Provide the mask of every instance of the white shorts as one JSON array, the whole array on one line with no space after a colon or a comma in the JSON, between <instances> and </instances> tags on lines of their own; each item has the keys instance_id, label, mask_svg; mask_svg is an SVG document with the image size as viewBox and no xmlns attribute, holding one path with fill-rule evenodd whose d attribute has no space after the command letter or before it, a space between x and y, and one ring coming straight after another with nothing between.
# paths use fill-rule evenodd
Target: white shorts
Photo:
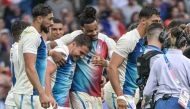
<instances>
[{"instance_id":1,"label":"white shorts","mask_svg":"<svg viewBox=\"0 0 190 109\"><path fill-rule=\"evenodd\" d=\"M70 109L72 108L66 107L61 107L59 105L57 109Z\"/></svg>"},{"instance_id":2,"label":"white shorts","mask_svg":"<svg viewBox=\"0 0 190 109\"><path fill-rule=\"evenodd\" d=\"M71 105L72 109L102 109L102 102L101 97L97 97L91 96L86 93L82 92L71 92L70 95Z\"/></svg>"},{"instance_id":3,"label":"white shorts","mask_svg":"<svg viewBox=\"0 0 190 109\"><path fill-rule=\"evenodd\" d=\"M16 106L5 105L5 109L17 109Z\"/></svg>"},{"instance_id":4,"label":"white shorts","mask_svg":"<svg viewBox=\"0 0 190 109\"><path fill-rule=\"evenodd\" d=\"M116 97L117 97L115 93L113 93L105 91L104 94L104 98L107 104L109 109L118 109ZM135 97L129 95L125 95L125 97L128 102L128 109L136 109Z\"/></svg>"},{"instance_id":5,"label":"white shorts","mask_svg":"<svg viewBox=\"0 0 190 109\"><path fill-rule=\"evenodd\" d=\"M69 107L64 107L58 106L57 109L72 109ZM55 109L51 106L48 108L46 109Z\"/></svg>"},{"instance_id":6,"label":"white shorts","mask_svg":"<svg viewBox=\"0 0 190 109\"><path fill-rule=\"evenodd\" d=\"M41 102L40 104L39 96L28 95L14 94L14 99L17 109L45 109L41 107Z\"/></svg>"},{"instance_id":7,"label":"white shorts","mask_svg":"<svg viewBox=\"0 0 190 109\"><path fill-rule=\"evenodd\" d=\"M12 92L9 92L7 96L5 101L6 109L16 109L16 105L14 101L14 97Z\"/></svg>"}]
</instances>

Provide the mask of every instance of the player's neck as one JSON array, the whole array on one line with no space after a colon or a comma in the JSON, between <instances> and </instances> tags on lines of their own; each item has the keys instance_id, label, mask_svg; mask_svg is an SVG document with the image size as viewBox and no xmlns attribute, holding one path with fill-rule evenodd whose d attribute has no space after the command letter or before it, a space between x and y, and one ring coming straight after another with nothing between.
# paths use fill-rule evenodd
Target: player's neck
<instances>
[{"instance_id":1,"label":"player's neck","mask_svg":"<svg viewBox=\"0 0 190 109\"><path fill-rule=\"evenodd\" d=\"M138 31L141 38L143 38L145 35L145 28L141 25L143 24L139 24L137 27L137 31Z\"/></svg>"},{"instance_id":2,"label":"player's neck","mask_svg":"<svg viewBox=\"0 0 190 109\"><path fill-rule=\"evenodd\" d=\"M35 22L34 21L32 25L40 34L41 32L41 28L39 24L40 23Z\"/></svg>"}]
</instances>

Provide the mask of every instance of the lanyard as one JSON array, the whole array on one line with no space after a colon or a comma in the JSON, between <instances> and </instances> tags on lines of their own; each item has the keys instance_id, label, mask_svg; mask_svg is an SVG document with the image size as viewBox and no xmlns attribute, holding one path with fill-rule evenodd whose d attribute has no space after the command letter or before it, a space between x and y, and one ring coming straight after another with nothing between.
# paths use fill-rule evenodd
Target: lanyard
<instances>
[{"instance_id":1,"label":"lanyard","mask_svg":"<svg viewBox=\"0 0 190 109\"><path fill-rule=\"evenodd\" d=\"M149 49L157 51L161 53L163 53L160 48L157 47L152 45L147 45L146 48Z\"/></svg>"},{"instance_id":2,"label":"lanyard","mask_svg":"<svg viewBox=\"0 0 190 109\"><path fill-rule=\"evenodd\" d=\"M164 55L164 59L168 67L169 71L170 74L174 81L179 85L180 85L180 82L175 73L171 64L166 55L165 53Z\"/></svg>"}]
</instances>

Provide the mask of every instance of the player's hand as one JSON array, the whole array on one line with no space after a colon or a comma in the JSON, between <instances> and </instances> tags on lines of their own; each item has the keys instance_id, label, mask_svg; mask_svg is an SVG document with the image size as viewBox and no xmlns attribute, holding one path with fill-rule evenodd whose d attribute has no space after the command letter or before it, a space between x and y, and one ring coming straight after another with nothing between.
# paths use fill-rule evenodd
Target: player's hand
<instances>
[{"instance_id":1,"label":"player's hand","mask_svg":"<svg viewBox=\"0 0 190 109\"><path fill-rule=\"evenodd\" d=\"M128 109L127 106L128 108L127 103L125 100L121 99L117 99L118 109Z\"/></svg>"},{"instance_id":2,"label":"player's hand","mask_svg":"<svg viewBox=\"0 0 190 109\"><path fill-rule=\"evenodd\" d=\"M106 83L106 78L103 76L102 75L101 82L101 88L103 88Z\"/></svg>"},{"instance_id":3,"label":"player's hand","mask_svg":"<svg viewBox=\"0 0 190 109\"><path fill-rule=\"evenodd\" d=\"M64 57L65 57L65 54L64 54L60 52L58 52L51 50L51 55L54 61L57 65L58 67L63 65L66 64L66 61Z\"/></svg>"},{"instance_id":4,"label":"player's hand","mask_svg":"<svg viewBox=\"0 0 190 109\"><path fill-rule=\"evenodd\" d=\"M94 64L96 66L101 66L106 67L107 66L107 62L103 57L99 56L96 56L96 55L92 57L92 64Z\"/></svg>"},{"instance_id":5,"label":"player's hand","mask_svg":"<svg viewBox=\"0 0 190 109\"><path fill-rule=\"evenodd\" d=\"M46 92L42 93L39 95L40 102L42 107L45 108L49 108L50 106L50 101L49 97L44 93Z\"/></svg>"},{"instance_id":6,"label":"player's hand","mask_svg":"<svg viewBox=\"0 0 190 109\"><path fill-rule=\"evenodd\" d=\"M57 109L58 104L57 103L53 97L51 95L50 98L50 102L53 108L53 109Z\"/></svg>"},{"instance_id":7,"label":"player's hand","mask_svg":"<svg viewBox=\"0 0 190 109\"><path fill-rule=\"evenodd\" d=\"M143 99L141 103L141 108L143 109L145 105L145 100Z\"/></svg>"}]
</instances>

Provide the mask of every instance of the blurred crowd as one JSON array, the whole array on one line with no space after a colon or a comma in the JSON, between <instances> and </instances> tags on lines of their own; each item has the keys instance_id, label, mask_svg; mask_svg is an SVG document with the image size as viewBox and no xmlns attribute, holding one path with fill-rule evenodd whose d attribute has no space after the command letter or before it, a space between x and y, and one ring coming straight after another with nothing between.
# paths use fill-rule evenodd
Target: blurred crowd
<instances>
[{"instance_id":1,"label":"blurred crowd","mask_svg":"<svg viewBox=\"0 0 190 109\"><path fill-rule=\"evenodd\" d=\"M96 8L98 12L98 17L99 21L100 31L105 34L117 41L122 35L128 31L128 26L134 23L139 21L138 15L142 7L150 5L154 7L160 11L160 15L163 22L166 27L171 21L175 19L179 19L185 22L189 22L190 12L190 0L0 0L0 92L0 99L5 99L7 90L9 90L11 83L10 84L11 78L10 70L9 53L10 49L13 39L10 31L12 23L17 20L22 20L31 24L32 20L31 13L33 7L37 4L41 3L45 3L52 7L54 13L54 17L61 20L63 27L63 31L65 32L60 34L66 34L71 32L80 28L77 20L78 16L87 4Z\"/></svg>"}]
</instances>

